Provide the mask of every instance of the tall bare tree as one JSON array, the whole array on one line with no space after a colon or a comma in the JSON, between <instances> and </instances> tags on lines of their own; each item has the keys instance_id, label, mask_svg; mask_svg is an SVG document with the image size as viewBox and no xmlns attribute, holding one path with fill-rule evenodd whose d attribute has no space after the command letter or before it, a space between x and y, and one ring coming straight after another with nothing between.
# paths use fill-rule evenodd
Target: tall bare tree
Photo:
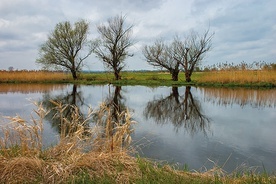
<instances>
[{"instance_id":1,"label":"tall bare tree","mask_svg":"<svg viewBox=\"0 0 276 184\"><path fill-rule=\"evenodd\" d=\"M154 45L150 46L144 46L143 50L143 54L149 64L159 68L162 69L164 68L169 71L172 76L172 80L176 81L178 80L178 76L180 69L179 70L180 63L176 60L174 59L173 55L174 53L173 52L176 46L174 42L172 42L169 46L164 43L165 42L159 39L155 41Z\"/></svg>"},{"instance_id":2,"label":"tall bare tree","mask_svg":"<svg viewBox=\"0 0 276 184\"><path fill-rule=\"evenodd\" d=\"M192 32L182 41L177 35L174 39L170 44L166 44L162 41L158 40L151 46L145 46L143 49L143 53L145 57L147 62L151 65L158 67L162 69L165 68L170 72L172 76L172 80L177 81L179 72L182 69L185 73L185 80L190 83L191 79L191 76L195 68L200 62L204 57L206 52L210 50L211 46L211 41L213 34L210 35L208 29L201 37L197 32Z\"/></svg>"},{"instance_id":3,"label":"tall bare tree","mask_svg":"<svg viewBox=\"0 0 276 184\"><path fill-rule=\"evenodd\" d=\"M185 74L185 78L186 82L190 82L191 80L191 76L195 68L195 67L199 65L200 61L202 61L205 56L206 52L208 52L211 48L212 44L211 43L214 33L210 34L209 35L209 30L208 30L203 33L203 35L200 35L196 32L191 32L186 38L183 42L179 42L178 48L179 47L178 51L179 51L176 55L177 61L179 61L182 67Z\"/></svg>"},{"instance_id":4,"label":"tall bare tree","mask_svg":"<svg viewBox=\"0 0 276 184\"><path fill-rule=\"evenodd\" d=\"M94 51L97 57L101 59L106 67L109 69L113 70L116 81L117 80L121 79L120 73L123 68L125 67L125 63L124 62L126 58L130 56L130 57L134 55L133 54L129 54L128 50L130 46L132 46L134 42L131 38L132 33L133 25L125 26L125 18L127 17L120 15L122 16L117 16L113 18L108 19L108 25L101 24L97 28L100 35L100 38L96 47Z\"/></svg>"},{"instance_id":5,"label":"tall bare tree","mask_svg":"<svg viewBox=\"0 0 276 184\"><path fill-rule=\"evenodd\" d=\"M73 79L77 79L77 74L81 69L83 65L83 61L91 54L93 49L92 42L87 39L89 29L89 25L85 20L81 20L77 22L75 22L73 26L69 21L62 22L57 24L54 30L50 34L47 41L41 47L39 53L39 59L36 60L36 62L42 65L44 69L52 68L64 70L69 70L72 74Z\"/></svg>"}]
</instances>

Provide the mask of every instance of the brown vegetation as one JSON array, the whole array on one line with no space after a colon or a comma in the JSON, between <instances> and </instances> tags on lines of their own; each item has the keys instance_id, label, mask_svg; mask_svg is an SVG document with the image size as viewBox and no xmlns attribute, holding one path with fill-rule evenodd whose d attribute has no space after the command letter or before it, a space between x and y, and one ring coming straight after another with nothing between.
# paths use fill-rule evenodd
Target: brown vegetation
<instances>
[{"instance_id":1,"label":"brown vegetation","mask_svg":"<svg viewBox=\"0 0 276 184\"><path fill-rule=\"evenodd\" d=\"M19 82L17 81L24 82L49 82L62 81L71 79L70 75L66 74L68 73L61 72L43 71L30 71L26 70L18 71L5 71L1 70L0 73L0 82L4 83L11 82Z\"/></svg>"},{"instance_id":2,"label":"brown vegetation","mask_svg":"<svg viewBox=\"0 0 276 184\"><path fill-rule=\"evenodd\" d=\"M276 85L276 71L275 64L269 64L262 62L255 62L251 64L248 64L243 62L237 65L225 63L223 64L219 64L216 66L207 67L203 70L205 71L198 81L198 82L203 83L220 83L224 84L231 83L243 84L258 83L270 83L274 85Z\"/></svg>"},{"instance_id":3,"label":"brown vegetation","mask_svg":"<svg viewBox=\"0 0 276 184\"><path fill-rule=\"evenodd\" d=\"M50 112L43 109L42 104L38 104L39 109L35 111L39 118L31 117L31 122L27 122L18 116L14 117L7 117L9 126L2 129L0 143L0 183L23 183L27 181L30 183L36 182L51 183L62 183L75 178L71 177L86 172L91 177L99 178L108 175L112 176L115 181L121 182L128 178L136 175L137 170L135 158L129 156L127 147L121 147L128 144L130 140L128 135L131 133L130 126L133 122L130 120L130 116L128 112L124 112L120 117L125 119L125 124L120 125L115 122L109 122L110 119L105 117L98 119L95 127L88 130L82 126L89 121L94 112L92 110L86 119L82 121L77 107L73 107L74 111L72 114L72 121L70 122L64 117L60 117L62 130L60 136L60 140L58 144L45 150L42 147L43 119ZM55 102L51 102L56 105L58 112L57 116L61 116L63 111L69 106ZM114 135L110 136L109 130L103 125L112 123L116 124ZM99 110L99 112L107 111L109 117L111 112L109 111L108 107L103 104ZM121 172L118 172L118 166L121 166ZM119 149L109 149L115 146ZM90 151L83 152L90 147Z\"/></svg>"}]
</instances>

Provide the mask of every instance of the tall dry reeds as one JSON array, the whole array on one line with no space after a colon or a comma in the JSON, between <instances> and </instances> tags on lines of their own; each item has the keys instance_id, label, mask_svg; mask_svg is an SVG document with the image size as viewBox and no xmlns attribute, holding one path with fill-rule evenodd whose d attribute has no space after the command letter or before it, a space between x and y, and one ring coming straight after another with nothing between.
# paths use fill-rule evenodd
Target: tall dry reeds
<instances>
[{"instance_id":1,"label":"tall dry reeds","mask_svg":"<svg viewBox=\"0 0 276 184\"><path fill-rule=\"evenodd\" d=\"M61 130L59 143L49 148L43 149L43 131L44 117L51 111L44 109L42 104L37 104L36 117L32 117L30 122L23 120L20 116L12 117L6 117L8 126L2 128L0 144L0 183L23 183L27 181L29 183L64 183L75 179L79 175L84 172L88 173L90 180L91 177L100 178L106 175L110 176L114 181L123 182L126 178L135 177L138 172L137 164L134 158L129 156L127 147L122 145L130 144L131 125L133 122L128 111L120 112L119 121L125 123L112 122L110 109L103 103L97 111L90 110L86 118L80 116L79 109L75 106L67 105L52 101L55 105L57 112L54 116L59 118ZM88 130L84 125L88 123L93 123L93 113L101 113L102 115ZM69 107L74 109L71 114L70 122L63 114L63 111ZM106 126L114 123L113 133L111 136ZM113 149L110 148L112 144Z\"/></svg>"},{"instance_id":2,"label":"tall dry reeds","mask_svg":"<svg viewBox=\"0 0 276 184\"><path fill-rule=\"evenodd\" d=\"M6 71L0 70L0 82L33 82L58 81L68 80L72 78L71 77L70 75L63 72L42 71L30 71L26 70L10 71Z\"/></svg>"},{"instance_id":3,"label":"tall dry reeds","mask_svg":"<svg viewBox=\"0 0 276 184\"><path fill-rule=\"evenodd\" d=\"M233 64L225 63L219 64L215 66L208 67L204 69L205 71L198 81L198 82L205 83L205 82L212 83L219 83L223 84L230 83L242 84L263 83L269 83L275 85L276 85L276 73L275 64L268 64L264 62L255 62L251 64L250 64L243 62L241 63L236 65L232 63Z\"/></svg>"},{"instance_id":4,"label":"tall dry reeds","mask_svg":"<svg viewBox=\"0 0 276 184\"><path fill-rule=\"evenodd\" d=\"M207 82L212 83L219 83L223 84L230 83L244 84L259 83L270 83L276 85L276 72L274 71L256 71L246 70L244 71L213 71L207 72L202 75L198 81L199 82L203 83Z\"/></svg>"}]
</instances>

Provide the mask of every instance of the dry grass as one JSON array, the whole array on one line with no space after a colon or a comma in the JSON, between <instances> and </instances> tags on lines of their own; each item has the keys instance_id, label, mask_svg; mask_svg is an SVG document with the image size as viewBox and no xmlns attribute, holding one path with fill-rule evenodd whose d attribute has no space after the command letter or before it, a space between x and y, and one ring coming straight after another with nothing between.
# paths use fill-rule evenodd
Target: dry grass
<instances>
[{"instance_id":1,"label":"dry grass","mask_svg":"<svg viewBox=\"0 0 276 184\"><path fill-rule=\"evenodd\" d=\"M231 71L224 70L220 71L216 71L204 72L204 74L199 78L198 82L204 83L208 82L209 83L220 83L224 84L229 83L246 84L255 83L270 83L276 85L276 71L270 70L241 70L234 71L236 70Z\"/></svg>"},{"instance_id":2,"label":"dry grass","mask_svg":"<svg viewBox=\"0 0 276 184\"><path fill-rule=\"evenodd\" d=\"M131 121L129 112L122 112L119 117L125 119L123 124L118 124L118 122L109 122L110 119L104 115L110 116L110 109L103 104L97 112L104 114L94 127L88 130L84 128L84 124L91 120L92 115L96 112L91 110L86 119L79 116L80 115L77 107L74 107L70 123L65 117L62 117L63 112L69 105L63 105L57 102L53 102L56 106L58 113L54 116L61 116L61 129L60 140L58 144L45 150L42 149L43 119L50 112L45 110L41 104L37 104L38 110L35 111L39 119L31 118L31 122L27 122L18 116L14 117L6 117L9 126L2 129L2 138L0 141L0 183L22 183L27 182L62 183L75 178L71 176L76 176L80 173L87 172L91 178L101 178L107 175L112 176L115 181L122 182L127 178L133 177L137 175L137 165L135 159L128 154L127 146L130 142L131 125L134 121ZM110 135L108 130L103 125L112 123L116 124L113 135ZM121 168L118 171L118 164ZM117 149L110 149L112 147Z\"/></svg>"},{"instance_id":3,"label":"dry grass","mask_svg":"<svg viewBox=\"0 0 276 184\"><path fill-rule=\"evenodd\" d=\"M274 63L258 62L254 62L250 64L249 63L241 62L240 64L226 63L228 62L224 63L220 63L216 65L209 67L205 68L204 71L205 71L198 81L202 83L219 83L223 84L230 83L243 84L247 84L258 83L256 84L264 83L276 85L276 64Z\"/></svg>"},{"instance_id":4,"label":"dry grass","mask_svg":"<svg viewBox=\"0 0 276 184\"><path fill-rule=\"evenodd\" d=\"M0 71L0 82L15 82L19 81L22 82L36 82L55 81L60 81L72 79L70 75L63 72L59 72L43 71Z\"/></svg>"}]
</instances>

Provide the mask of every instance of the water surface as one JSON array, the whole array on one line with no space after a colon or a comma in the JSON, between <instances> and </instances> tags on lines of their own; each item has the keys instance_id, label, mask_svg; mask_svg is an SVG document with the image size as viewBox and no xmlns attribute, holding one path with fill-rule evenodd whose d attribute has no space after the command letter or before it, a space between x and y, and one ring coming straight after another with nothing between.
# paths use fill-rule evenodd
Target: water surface
<instances>
[{"instance_id":1,"label":"water surface","mask_svg":"<svg viewBox=\"0 0 276 184\"><path fill-rule=\"evenodd\" d=\"M239 88L235 89L213 88L175 87L158 87L154 88L139 86L125 86L121 87L107 86L97 86L49 85L4 85L0 84L0 115L11 116L19 114L24 118L28 119L34 107L31 101L44 102L47 106L49 99L57 100L79 106L84 115L89 106L96 107L103 101L115 104L121 111L127 108L133 113L133 119L138 123L134 125L133 144L141 156L173 163L178 163L181 168L186 164L192 169L199 171L212 168L216 164L228 172L238 169L248 168L263 171L263 165L268 172L276 171L276 138L275 134L276 126L276 89L259 90ZM44 127L44 145L51 145L57 143L59 132L59 127L56 123L48 120Z\"/></svg>"}]
</instances>

